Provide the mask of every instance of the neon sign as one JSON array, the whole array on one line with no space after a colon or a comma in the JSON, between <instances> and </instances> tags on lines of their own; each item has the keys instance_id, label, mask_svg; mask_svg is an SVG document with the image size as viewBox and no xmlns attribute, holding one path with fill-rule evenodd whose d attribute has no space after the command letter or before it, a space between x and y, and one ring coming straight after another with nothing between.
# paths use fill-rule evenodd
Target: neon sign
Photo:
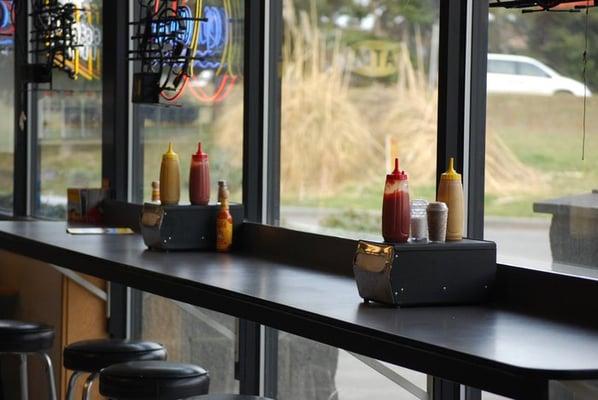
<instances>
[{"instance_id":1,"label":"neon sign","mask_svg":"<svg viewBox=\"0 0 598 400\"><path fill-rule=\"evenodd\" d=\"M14 29L12 12L13 5L11 0L0 0L0 46L11 46L15 43L13 37L15 29Z\"/></svg>"}]
</instances>

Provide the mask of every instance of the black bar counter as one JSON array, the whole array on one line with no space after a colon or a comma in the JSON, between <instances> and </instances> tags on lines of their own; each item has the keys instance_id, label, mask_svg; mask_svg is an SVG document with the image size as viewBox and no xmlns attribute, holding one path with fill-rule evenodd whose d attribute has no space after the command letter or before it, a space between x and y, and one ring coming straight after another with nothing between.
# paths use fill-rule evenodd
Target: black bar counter
<instances>
[{"instance_id":1,"label":"black bar counter","mask_svg":"<svg viewBox=\"0 0 598 400\"><path fill-rule=\"evenodd\" d=\"M489 305L409 308L390 308L362 303L345 259L330 261L341 263L350 273L345 275L329 271L321 271L242 252L231 254L188 252L163 253L148 251L139 235L112 236L108 235L74 236L66 233L64 222L34 222L2 221L0 225L0 248L22 255L166 297L256 322L327 344L470 386L511 397L541 399L548 397L548 381L553 380L575 380L598 379L598 327L592 324L573 322L494 303ZM510 287L511 297L515 298L518 288ZM347 240L342 246L349 248L352 242Z\"/></svg>"}]
</instances>

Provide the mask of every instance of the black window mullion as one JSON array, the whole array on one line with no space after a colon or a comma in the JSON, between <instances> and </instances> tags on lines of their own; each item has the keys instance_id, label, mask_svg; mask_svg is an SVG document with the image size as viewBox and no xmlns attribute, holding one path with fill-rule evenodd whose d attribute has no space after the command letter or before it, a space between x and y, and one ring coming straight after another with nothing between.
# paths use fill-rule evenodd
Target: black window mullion
<instances>
[{"instance_id":1,"label":"black window mullion","mask_svg":"<svg viewBox=\"0 0 598 400\"><path fill-rule=\"evenodd\" d=\"M103 180L107 181L112 189L114 199L126 201L128 197L129 117L128 53L129 35L129 1L108 1L103 3L103 9L102 19L106 24L102 30L103 34L102 93L102 174Z\"/></svg>"},{"instance_id":2,"label":"black window mullion","mask_svg":"<svg viewBox=\"0 0 598 400\"><path fill-rule=\"evenodd\" d=\"M264 104L264 39L265 7L264 0L245 0L245 31L244 54L244 116L243 155L243 201L245 209L245 217L248 221L257 222L262 222L263 179L263 172Z\"/></svg>"},{"instance_id":3,"label":"black window mullion","mask_svg":"<svg viewBox=\"0 0 598 400\"><path fill-rule=\"evenodd\" d=\"M129 1L105 1L102 8L102 20L107 24L103 26L102 55L102 175L104 181L108 183L112 191L112 197L117 200L128 201L128 169L129 147L128 121L129 115L128 53L129 33ZM123 338L127 337L129 332L128 309L129 290L126 286L118 284L110 284L108 289L110 301L107 305L109 309L108 331L112 337Z\"/></svg>"},{"instance_id":4,"label":"black window mullion","mask_svg":"<svg viewBox=\"0 0 598 400\"><path fill-rule=\"evenodd\" d=\"M488 1L474 1L472 6L471 80L470 91L470 114L469 147L468 190L467 231L470 238L483 239L484 223L484 202L485 192L484 188L485 160L486 116L486 90L488 39Z\"/></svg>"},{"instance_id":5,"label":"black window mullion","mask_svg":"<svg viewBox=\"0 0 598 400\"><path fill-rule=\"evenodd\" d=\"M13 193L13 215L17 217L23 217L28 215L28 195L29 191L28 182L29 171L28 158L28 147L29 143L28 132L28 125L21 117L28 114L28 95L27 84L25 78L23 65L27 64L28 58L28 28L27 30L28 15L27 2L19 2L16 9L15 22L14 45L14 117L14 167L13 172L14 176Z\"/></svg>"},{"instance_id":6,"label":"black window mullion","mask_svg":"<svg viewBox=\"0 0 598 400\"><path fill-rule=\"evenodd\" d=\"M463 163L465 92L465 86L466 72L467 0L441 0L440 4L439 71L438 94L437 166L437 183L441 173L445 170L450 157L456 157L456 166L459 171L463 170Z\"/></svg>"}]
</instances>

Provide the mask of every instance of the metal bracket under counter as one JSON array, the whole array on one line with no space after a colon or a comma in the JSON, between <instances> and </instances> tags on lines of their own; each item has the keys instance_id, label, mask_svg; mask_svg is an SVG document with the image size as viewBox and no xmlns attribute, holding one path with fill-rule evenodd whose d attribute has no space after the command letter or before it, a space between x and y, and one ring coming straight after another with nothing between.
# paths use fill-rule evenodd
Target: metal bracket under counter
<instances>
[{"instance_id":1,"label":"metal bracket under counter","mask_svg":"<svg viewBox=\"0 0 598 400\"><path fill-rule=\"evenodd\" d=\"M98 298L105 302L109 302L109 294L105 291L99 288L84 278L76 272L54 265L50 264L50 266L71 280L79 285Z\"/></svg>"}]
</instances>

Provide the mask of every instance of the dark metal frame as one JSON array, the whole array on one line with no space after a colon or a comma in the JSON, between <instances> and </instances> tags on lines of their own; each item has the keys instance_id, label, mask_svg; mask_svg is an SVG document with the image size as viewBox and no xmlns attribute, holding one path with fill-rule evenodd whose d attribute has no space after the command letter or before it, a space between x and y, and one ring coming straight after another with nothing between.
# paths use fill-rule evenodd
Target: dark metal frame
<instances>
[{"instance_id":1,"label":"dark metal frame","mask_svg":"<svg viewBox=\"0 0 598 400\"><path fill-rule=\"evenodd\" d=\"M469 95L470 103L469 138L468 235L479 239L483 234L484 168L485 138L487 25L488 2L472 0L473 14L471 32L471 79L470 92L466 94L467 0L440 0L440 51L437 162L437 173L443 172L449 156L457 156L457 169L463 170L464 156L465 102ZM267 189L280 187L280 50L282 43L282 0L270 0L269 16L263 0L246 0L245 39L243 196L247 220L277 225L279 219L280 191ZM139 146L140 139L135 127L131 144L128 135L129 107L127 50L129 3L124 1L105 1L104 6L104 21L112 21L111 29L104 29L102 164L102 176L110 181L116 200L128 200L127 191L130 184L139 185L141 177L135 175L132 182L128 182L129 144L134 152ZM28 175L36 180L36 161L29 162L28 152L33 145L35 155L35 137L28 138L28 132L19 130L18 121L22 111L28 114L28 93L22 70L18 67L28 59L17 51L15 55L15 97L14 216L28 216ZM250 321L240 321L240 358L239 373L242 393L259 393L260 337L260 326ZM126 288L113 284L112 293L110 331L113 336L124 336L127 331L127 299ZM276 396L276 378L278 332L267 327L265 339L265 395ZM451 399L458 387L455 383L439 379L434 381L434 398ZM16 45L26 46L27 12L18 15ZM479 399L479 390L466 388L466 399ZM266 17L269 22L268 49L264 45ZM264 172L264 160L268 167ZM265 76L266 66L269 74Z\"/></svg>"}]
</instances>

